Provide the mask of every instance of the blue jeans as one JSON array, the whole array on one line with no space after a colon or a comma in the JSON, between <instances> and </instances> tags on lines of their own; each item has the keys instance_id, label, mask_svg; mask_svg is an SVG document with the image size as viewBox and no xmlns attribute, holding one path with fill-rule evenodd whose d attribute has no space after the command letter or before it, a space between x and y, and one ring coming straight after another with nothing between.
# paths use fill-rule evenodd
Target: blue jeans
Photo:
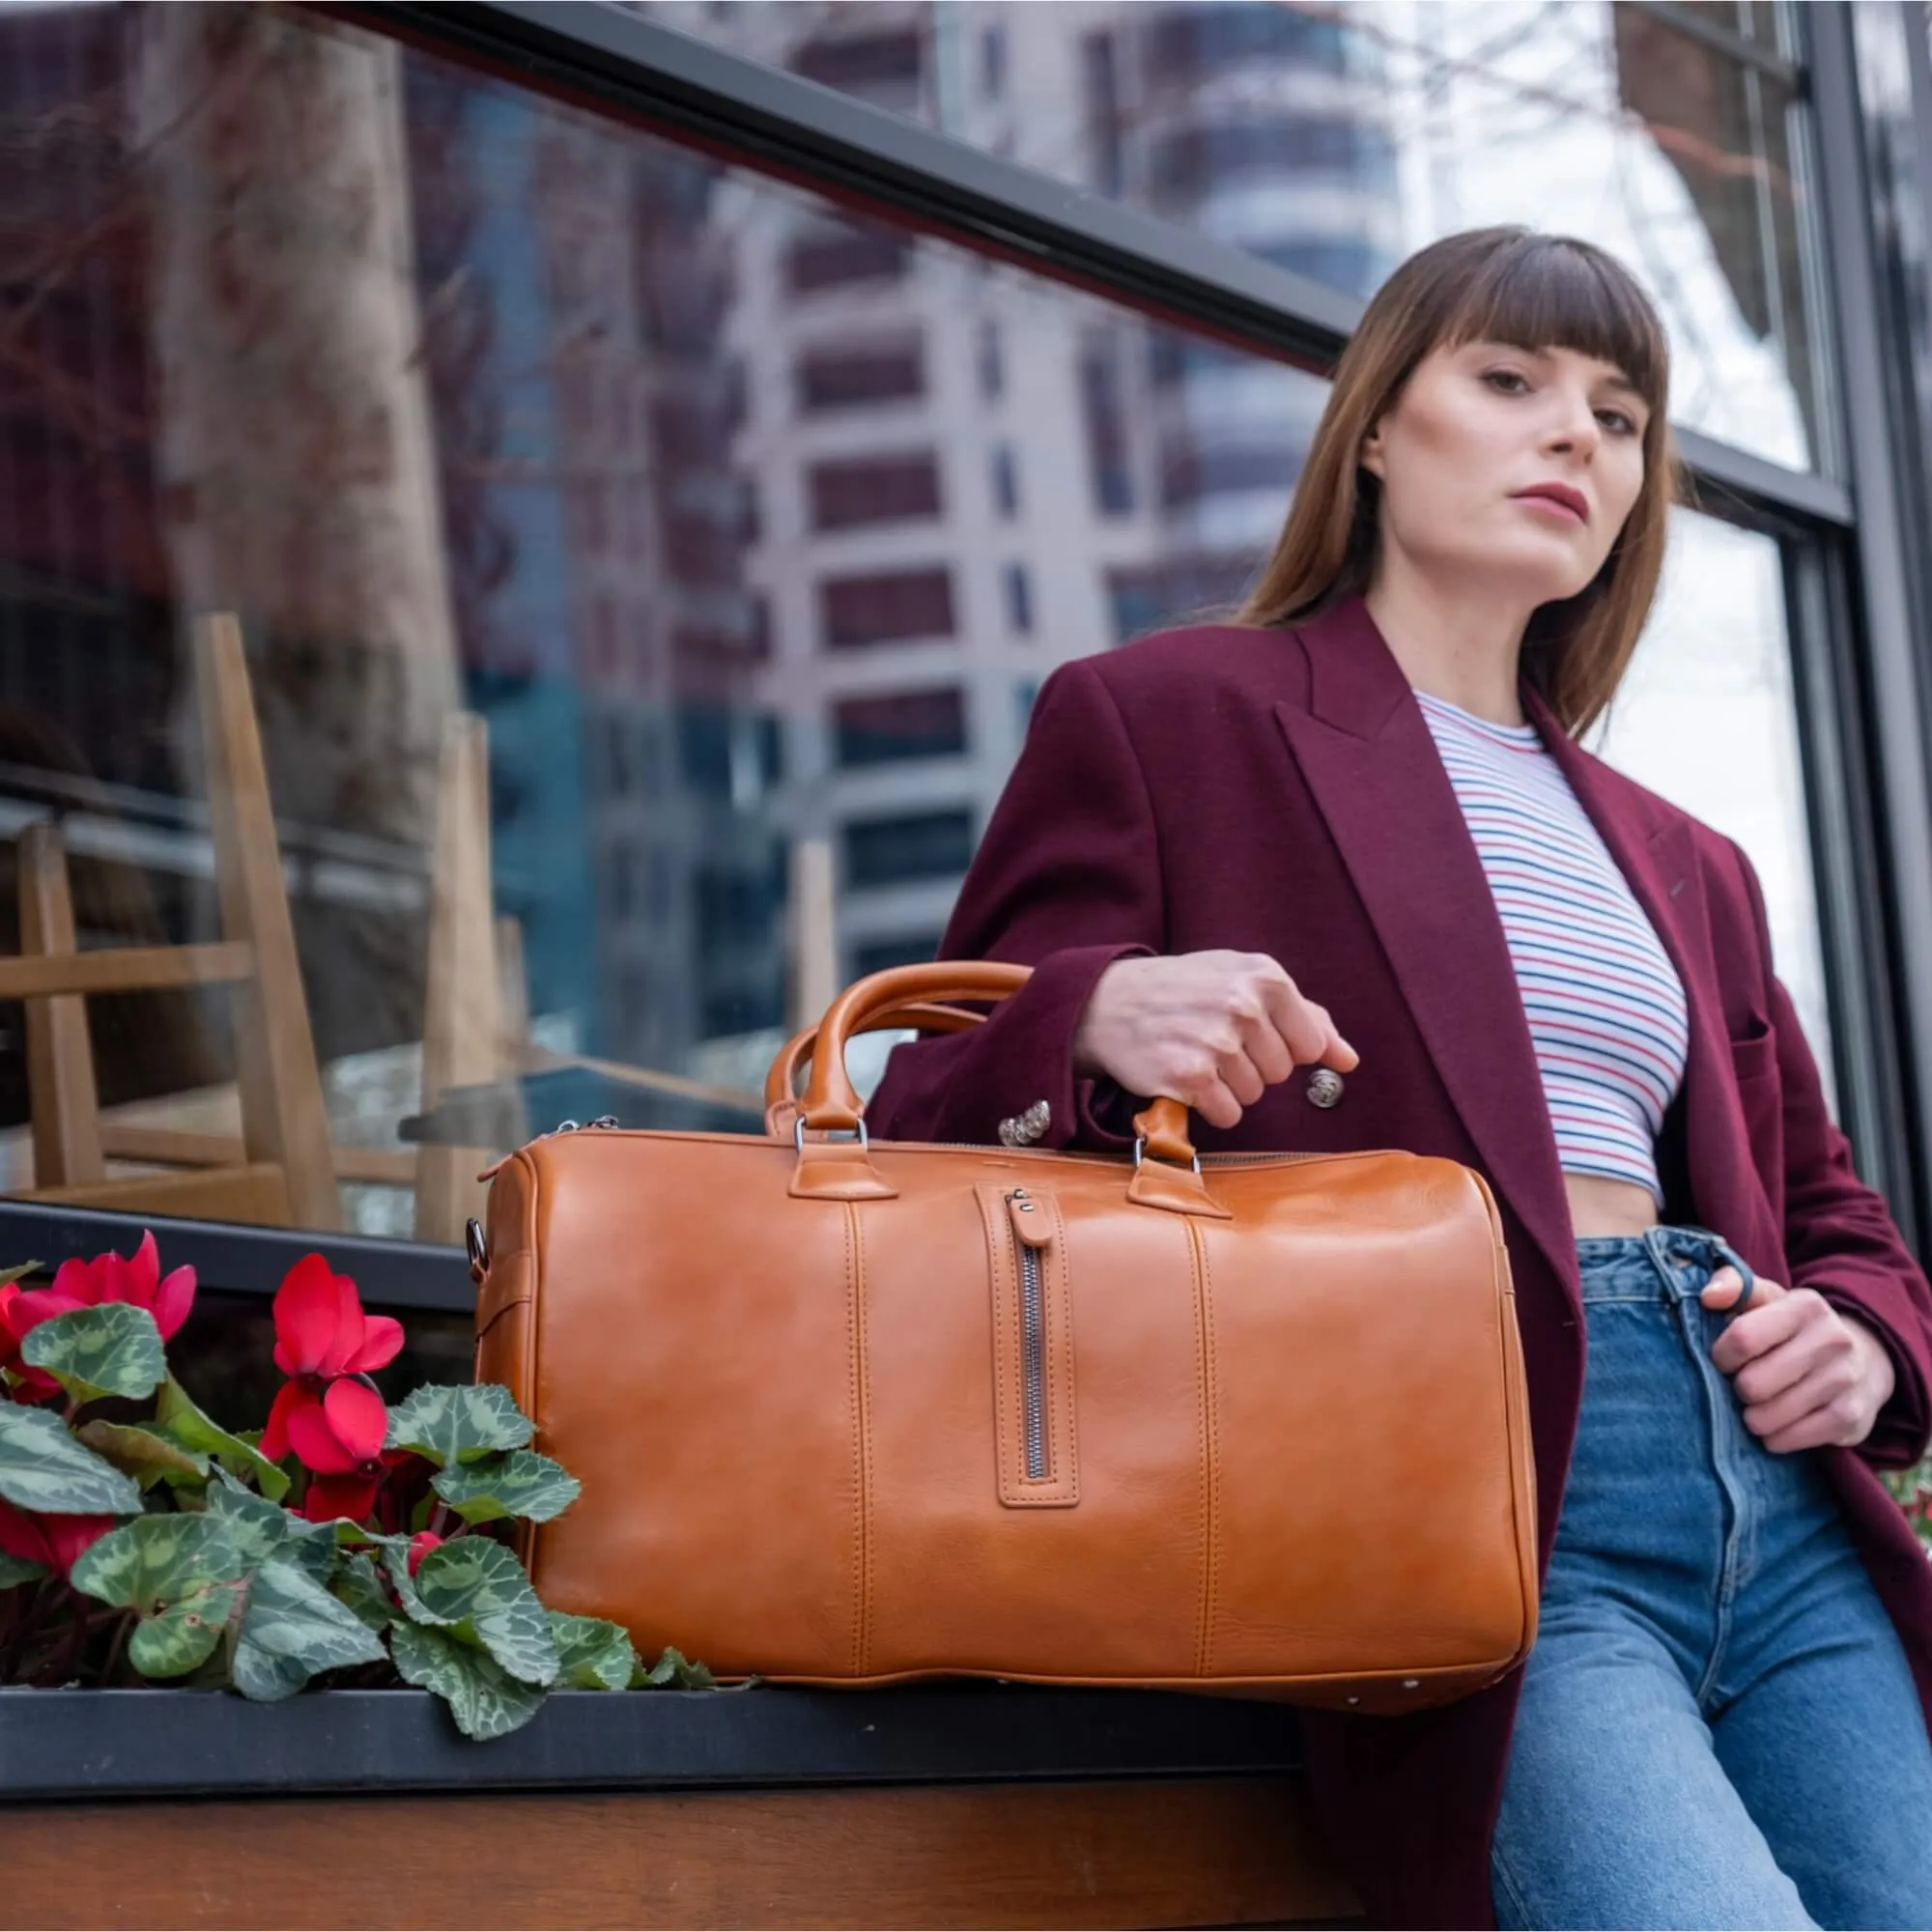
<instances>
[{"instance_id":1,"label":"blue jeans","mask_svg":"<svg viewBox=\"0 0 1932 1932\"><path fill-rule=\"evenodd\" d=\"M1657 1228L1644 1235L1578 1242L1588 1350L1579 1429L1542 1604L1539 1637L1527 1664L1492 1861L1493 1901L1502 1927L1932 1927L1932 1751L1906 1660L1812 1455L1768 1453L1744 1426L1742 1406L1709 1352L1728 1318L1701 1307L1697 1293L1724 1263L1750 1273L1719 1237L1698 1230Z\"/></svg>"}]
</instances>

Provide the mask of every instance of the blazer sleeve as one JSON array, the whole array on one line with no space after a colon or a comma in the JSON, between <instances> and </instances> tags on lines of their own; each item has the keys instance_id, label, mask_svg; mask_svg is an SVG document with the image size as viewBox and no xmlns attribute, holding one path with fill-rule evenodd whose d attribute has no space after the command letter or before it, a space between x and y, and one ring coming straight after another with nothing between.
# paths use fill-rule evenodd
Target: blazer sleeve
<instances>
[{"instance_id":1,"label":"blazer sleeve","mask_svg":"<svg viewBox=\"0 0 1932 1932\"><path fill-rule=\"evenodd\" d=\"M1163 950L1164 919L1158 837L1149 787L1116 702L1092 665L1076 660L1055 670L1038 694L1025 744L969 869L942 944L942 958L1005 960L1033 966L1033 978L975 1030L899 1044L866 1112L875 1137L995 1144L1000 1122L1045 1100L1050 1121L1039 1147L1115 1150L1129 1144L1131 1100L1109 1081L1075 1076L1073 1036L1096 980L1115 959Z\"/></svg>"},{"instance_id":2,"label":"blazer sleeve","mask_svg":"<svg viewBox=\"0 0 1932 1932\"><path fill-rule=\"evenodd\" d=\"M1768 921L1760 885L1747 857L1737 852L1750 899L1768 983L1782 1101L1785 1178L1785 1246L1795 1287L1807 1288L1876 1333L1892 1360L1896 1387L1858 1453L1875 1467L1907 1467L1923 1456L1932 1428L1932 1288L1905 1245L1882 1195L1857 1178L1849 1142L1830 1117L1815 1061L1791 998L1772 971Z\"/></svg>"}]
</instances>

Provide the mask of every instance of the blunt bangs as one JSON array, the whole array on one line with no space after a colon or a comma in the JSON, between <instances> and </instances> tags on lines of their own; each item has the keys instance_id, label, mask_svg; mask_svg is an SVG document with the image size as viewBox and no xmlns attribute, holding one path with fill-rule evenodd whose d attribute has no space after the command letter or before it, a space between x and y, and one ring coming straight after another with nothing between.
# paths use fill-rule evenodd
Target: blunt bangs
<instances>
[{"instance_id":1,"label":"blunt bangs","mask_svg":"<svg viewBox=\"0 0 1932 1932\"><path fill-rule=\"evenodd\" d=\"M1490 252L1454 290L1455 299L1429 333L1444 347L1490 339L1526 350L1566 349L1614 366L1629 380L1660 426L1668 394L1668 351L1648 298L1623 266L1592 246L1564 238L1522 232Z\"/></svg>"}]
</instances>

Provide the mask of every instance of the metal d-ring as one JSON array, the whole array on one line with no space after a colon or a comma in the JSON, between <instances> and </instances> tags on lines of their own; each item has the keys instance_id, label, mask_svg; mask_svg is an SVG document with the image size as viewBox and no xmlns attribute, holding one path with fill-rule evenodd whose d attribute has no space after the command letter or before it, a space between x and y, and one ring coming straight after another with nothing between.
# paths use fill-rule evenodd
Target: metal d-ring
<instances>
[{"instance_id":1,"label":"metal d-ring","mask_svg":"<svg viewBox=\"0 0 1932 1932\"><path fill-rule=\"evenodd\" d=\"M863 1118L853 1129L821 1129L829 1139L843 1135L855 1140L863 1152L868 1155L869 1150L868 1136ZM794 1132L795 1150L802 1157L807 1122L802 1113L794 1119Z\"/></svg>"},{"instance_id":2,"label":"metal d-ring","mask_svg":"<svg viewBox=\"0 0 1932 1932\"><path fill-rule=\"evenodd\" d=\"M1143 1163L1145 1150L1148 1144L1148 1137L1143 1135L1136 1138L1133 1150L1133 1163L1136 1170L1140 1169ZM1201 1155L1196 1151L1192 1158L1192 1172L1198 1177L1202 1174Z\"/></svg>"}]
</instances>

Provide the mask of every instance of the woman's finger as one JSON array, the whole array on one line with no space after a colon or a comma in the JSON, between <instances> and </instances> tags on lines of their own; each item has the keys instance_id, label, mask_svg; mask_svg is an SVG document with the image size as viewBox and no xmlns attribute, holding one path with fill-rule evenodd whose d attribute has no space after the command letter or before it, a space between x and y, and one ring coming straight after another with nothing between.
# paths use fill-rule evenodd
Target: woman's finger
<instances>
[{"instance_id":1,"label":"woman's finger","mask_svg":"<svg viewBox=\"0 0 1932 1932\"><path fill-rule=\"evenodd\" d=\"M1262 1098L1267 1083L1261 1070L1247 1053L1236 1050L1218 1056L1216 1065L1219 1081L1242 1108L1252 1106Z\"/></svg>"}]
</instances>

